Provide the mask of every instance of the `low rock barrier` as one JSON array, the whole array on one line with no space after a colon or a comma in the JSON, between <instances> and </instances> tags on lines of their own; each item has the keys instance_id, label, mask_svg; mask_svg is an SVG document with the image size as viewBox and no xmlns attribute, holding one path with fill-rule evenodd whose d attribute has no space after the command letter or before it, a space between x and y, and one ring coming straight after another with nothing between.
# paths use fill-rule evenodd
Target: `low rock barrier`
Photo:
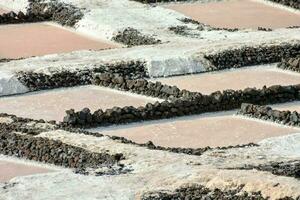
<instances>
[{"instance_id":1,"label":"low rock barrier","mask_svg":"<svg viewBox=\"0 0 300 200\"><path fill-rule=\"evenodd\" d=\"M292 126L300 126L300 113L299 113L295 111L291 112L292 111L284 111L274 110L270 107L266 106L262 106L245 103L241 105L241 108L238 113L239 114L243 115L248 117L255 118L282 124Z\"/></svg>"},{"instance_id":2,"label":"low rock barrier","mask_svg":"<svg viewBox=\"0 0 300 200\"><path fill-rule=\"evenodd\" d=\"M284 86L275 85L270 87L263 87L262 89L250 88L242 90L226 90L222 92L218 91L208 95L203 95L199 93L195 93L194 95L184 98L175 99L172 101L157 102L153 104L149 103L144 106L136 108L132 106L120 107L115 107L105 110L99 109L92 113L89 108L84 108L83 110L76 112L73 109L66 111L67 115L65 116L63 121L66 126L83 127L88 127L105 126L113 124L131 123L132 122L162 119L210 112L230 110L238 108L245 102L265 105L266 104L287 102L300 99L300 85Z\"/></svg>"},{"instance_id":3,"label":"low rock barrier","mask_svg":"<svg viewBox=\"0 0 300 200\"><path fill-rule=\"evenodd\" d=\"M117 74L120 76L125 77L129 79L136 79L141 78L148 77L148 73L144 66L144 62L136 61L129 61L127 62L121 62L113 64L102 65L94 68L88 69L80 69L72 71L61 71L54 73L50 75L44 73L26 72L18 72L17 75L18 80L24 85L29 88L30 91L35 91L45 89L50 89L62 87L70 87L74 86L92 84L93 74L96 73L104 73Z\"/></svg>"},{"instance_id":4,"label":"low rock barrier","mask_svg":"<svg viewBox=\"0 0 300 200\"><path fill-rule=\"evenodd\" d=\"M28 136L29 135L23 135L12 132L0 131L0 153L5 155L18 157L36 161L75 169L75 173L87 174L90 169L96 169L102 166L108 167L113 165L123 159L123 155L119 154L111 155L107 153L94 153L81 148L69 145L57 140L53 140L45 138Z\"/></svg>"},{"instance_id":5,"label":"low rock barrier","mask_svg":"<svg viewBox=\"0 0 300 200\"><path fill-rule=\"evenodd\" d=\"M272 63L279 62L283 59L294 57L299 55L300 49L300 43L290 44L284 43L284 44L265 46L252 47L248 46L242 47L242 48L226 50L218 53L204 56L209 62L210 60L211 66L206 70L209 71L220 70L230 68L237 68L245 66L249 66L263 64L268 64Z\"/></svg>"},{"instance_id":6,"label":"low rock barrier","mask_svg":"<svg viewBox=\"0 0 300 200\"><path fill-rule=\"evenodd\" d=\"M161 40L155 38L149 35L144 35L139 31L136 29L129 27L125 29L116 33L112 39L113 40L119 43L122 43L128 46L129 47L143 45L150 45L157 44L161 43Z\"/></svg>"},{"instance_id":7,"label":"low rock barrier","mask_svg":"<svg viewBox=\"0 0 300 200\"><path fill-rule=\"evenodd\" d=\"M143 200L170 200L168 199L185 200L199 199L208 200L212 199L218 200L216 199L223 200L266 200L270 198L264 198L260 192L255 192L249 193L242 190L244 186L242 185L238 187L235 189L226 190L222 190L217 188L212 190L204 186L197 184L189 184L176 189L175 191L157 191L144 193L141 198ZM285 200L293 200L293 198L289 198Z\"/></svg>"},{"instance_id":8,"label":"low rock barrier","mask_svg":"<svg viewBox=\"0 0 300 200\"><path fill-rule=\"evenodd\" d=\"M59 23L62 25L70 26L74 26L83 16L82 11L78 8L72 5L65 3L58 2L57 0L53 0L49 2L37 0L29 0L29 5L26 13L21 12L21 11L17 13L13 12L14 11L0 15L0 24L5 24L26 23L30 22L49 21L54 21Z\"/></svg>"},{"instance_id":9,"label":"low rock barrier","mask_svg":"<svg viewBox=\"0 0 300 200\"><path fill-rule=\"evenodd\" d=\"M300 1L298 0L270 0L270 1L284 5L297 9L300 9Z\"/></svg>"},{"instance_id":10,"label":"low rock barrier","mask_svg":"<svg viewBox=\"0 0 300 200\"><path fill-rule=\"evenodd\" d=\"M124 91L128 91L134 93L140 94L153 97L157 97L163 99L174 99L183 97L187 97L195 94L197 93L186 91L188 90L181 90L176 86L171 86L164 84L160 82L152 82L145 79L128 79L121 76L118 74L102 73L100 74L94 74L93 77L92 84L107 87Z\"/></svg>"},{"instance_id":11,"label":"low rock barrier","mask_svg":"<svg viewBox=\"0 0 300 200\"><path fill-rule=\"evenodd\" d=\"M287 59L283 59L277 66L279 68L280 68L293 71L298 72L300 72L300 53L299 51L299 56L292 58Z\"/></svg>"},{"instance_id":12,"label":"low rock barrier","mask_svg":"<svg viewBox=\"0 0 300 200\"><path fill-rule=\"evenodd\" d=\"M300 160L294 160L296 161L278 162L274 162L266 164L255 166L251 165L247 165L243 167L239 168L232 168L235 170L251 170L255 169L261 171L265 171L270 172L275 175L291 177L298 179L300 179Z\"/></svg>"}]
</instances>

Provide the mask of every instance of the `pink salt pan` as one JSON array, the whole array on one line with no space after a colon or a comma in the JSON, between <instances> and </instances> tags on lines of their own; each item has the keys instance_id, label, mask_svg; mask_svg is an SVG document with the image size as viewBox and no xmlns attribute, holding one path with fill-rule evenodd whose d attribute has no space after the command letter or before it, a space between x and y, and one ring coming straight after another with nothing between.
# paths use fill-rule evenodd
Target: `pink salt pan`
<instances>
[{"instance_id":1,"label":"pink salt pan","mask_svg":"<svg viewBox=\"0 0 300 200\"><path fill-rule=\"evenodd\" d=\"M103 134L108 135L121 136L139 143L144 143L151 141L156 145L167 147L177 147L196 148L210 146L212 147L244 144L252 142L257 142L263 139L271 137L289 134L299 132L300 129L295 129L295 128L279 126L275 124L266 123L258 121L250 120L232 116L221 116L213 117L198 116L194 117L188 117L150 122L140 123L133 125L118 127L114 130L105 130L101 131L101 128L96 129L92 129L92 131L98 131Z\"/></svg>"},{"instance_id":2,"label":"pink salt pan","mask_svg":"<svg viewBox=\"0 0 300 200\"><path fill-rule=\"evenodd\" d=\"M42 173L46 173L50 171L50 170L43 168L26 165L22 164L18 164L13 162L0 161L0 183L6 182L10 180L15 177L22 176L37 174Z\"/></svg>"},{"instance_id":3,"label":"pink salt pan","mask_svg":"<svg viewBox=\"0 0 300 200\"><path fill-rule=\"evenodd\" d=\"M26 117L36 119L53 120L62 121L66 110L73 108L78 111L86 107L90 108L92 112L100 108L104 110L116 106L122 107L127 106L137 106L135 107L143 106L149 102L153 103L157 100L138 95L132 95L127 93L95 86L85 86L83 87L66 88L44 91L0 98L0 113L7 113L14 114L21 117Z\"/></svg>"},{"instance_id":4,"label":"pink salt pan","mask_svg":"<svg viewBox=\"0 0 300 200\"><path fill-rule=\"evenodd\" d=\"M300 84L300 75L294 73L290 73L275 69L269 69L262 67L250 67L248 68L234 69L232 70L215 72L213 73L206 73L194 75L179 76L173 77L156 79L156 80L169 85L175 85L182 89L187 89L187 90L200 92L204 94L209 94L219 90L232 89L236 90L240 89L244 89L248 87L253 87L262 88L265 84L266 86L279 85L285 85Z\"/></svg>"},{"instance_id":5,"label":"pink salt pan","mask_svg":"<svg viewBox=\"0 0 300 200\"><path fill-rule=\"evenodd\" d=\"M182 13L198 21L215 27L225 28L252 28L256 29L258 27L277 28L281 28L291 26L295 26L300 25L300 14L290 12L285 10L249 0L233 0L231 1L216 2L206 3L200 3L178 4L172 4L168 5L168 9L169 8Z\"/></svg>"},{"instance_id":6,"label":"pink salt pan","mask_svg":"<svg viewBox=\"0 0 300 200\"><path fill-rule=\"evenodd\" d=\"M16 58L36 56L58 53L69 52L77 50L97 50L116 47L116 46L108 43L94 40L84 37L70 31L57 27L49 25L42 23L35 23L31 24L27 24L9 25L0 26L0 58Z\"/></svg>"}]
</instances>

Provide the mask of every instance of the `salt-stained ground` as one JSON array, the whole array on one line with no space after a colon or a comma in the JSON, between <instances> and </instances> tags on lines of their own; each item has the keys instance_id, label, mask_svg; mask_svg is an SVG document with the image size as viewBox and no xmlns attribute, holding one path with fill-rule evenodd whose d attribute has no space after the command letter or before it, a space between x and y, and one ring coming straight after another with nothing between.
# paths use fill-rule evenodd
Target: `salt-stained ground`
<instances>
[{"instance_id":1,"label":"salt-stained ground","mask_svg":"<svg viewBox=\"0 0 300 200\"><path fill-rule=\"evenodd\" d=\"M94 132L96 131L102 134L125 137L138 143L144 143L151 141L156 145L167 147L174 147L197 148L209 146L213 147L234 145L251 143L251 142L255 143L266 138L299 132L300 129L289 127L279 126L275 124L243 118L234 115L235 111L230 112L210 114L188 117L183 117L167 120L160 120L149 122L137 123L129 125L119 126L115 126L108 128L95 128L90 130Z\"/></svg>"},{"instance_id":2,"label":"salt-stained ground","mask_svg":"<svg viewBox=\"0 0 300 200\"><path fill-rule=\"evenodd\" d=\"M217 150L210 151L199 157L154 150L149 150L131 145L122 144L104 137L98 138L92 136L80 135L63 131L44 132L36 137L44 137L58 139L66 143L88 149L94 152L100 152L108 150L111 152L121 152L125 154L126 158L122 163L133 170L131 173L122 175L97 177L77 175L70 172L55 172L47 174L16 178L9 182L11 184L15 183L15 185L6 189L0 188L0 198L13 199L25 198L40 199L137 199L143 192L157 190L173 190L184 184L191 183L195 183L202 184L210 188L218 187L222 189L231 188L245 183L244 191L261 191L263 196L269 196L273 199L285 197L285 196L296 197L300 194L299 188L300 182L293 178L275 176L268 172L229 170L223 168L239 167L248 164L261 164L272 161L283 161L299 159L299 134L270 139L261 141L259 147L254 147L224 150L221 151Z\"/></svg>"},{"instance_id":3,"label":"salt-stained ground","mask_svg":"<svg viewBox=\"0 0 300 200\"><path fill-rule=\"evenodd\" d=\"M190 17L200 22L208 24L212 26L223 28L223 27L232 28L252 28L256 29L257 27L276 28L281 28L300 25L300 14L287 11L280 8L277 8L271 5L263 4L259 2L251 0L230 0L232 1L213 2L204 4L202 3L188 3L184 4L178 3L174 3L167 6L167 8L173 9Z\"/></svg>"},{"instance_id":4,"label":"salt-stained ground","mask_svg":"<svg viewBox=\"0 0 300 200\"><path fill-rule=\"evenodd\" d=\"M12 114L22 117L50 120L62 121L64 116L66 115L65 111L72 108L76 110L81 110L86 107L90 108L92 112L99 109L104 110L116 106L120 107L129 106L133 106L137 107L142 106L148 103L153 103L161 100L143 96L100 87L96 86L85 86L81 87L67 88L49 90L8 97L0 97L0 108L1 112Z\"/></svg>"},{"instance_id":5,"label":"salt-stained ground","mask_svg":"<svg viewBox=\"0 0 300 200\"><path fill-rule=\"evenodd\" d=\"M42 23L33 23L31 24L26 24L10 25L0 26L0 40L1 44L0 51L0 58L20 58L50 54L57 53L69 52L77 50L92 50L98 50L118 47L110 42L95 40L85 37L65 29L50 24Z\"/></svg>"},{"instance_id":6,"label":"salt-stained ground","mask_svg":"<svg viewBox=\"0 0 300 200\"><path fill-rule=\"evenodd\" d=\"M75 25L74 31L85 34L97 39L104 40L111 39L115 33L128 27L136 28L144 34L153 36L158 39L162 39L162 44L109 50L95 51L80 51L69 53L50 55L6 63L0 63L0 95L22 93L27 90L20 87L15 87L12 85L21 85L12 75L17 71L26 70L49 73L63 69L90 68L98 64L111 63L118 61L138 60L145 61L150 76L157 77L200 72L206 71L207 61L203 58L204 54L216 52L232 48L238 48L242 46L255 46L265 44L278 44L286 42L293 43L299 43L300 39L299 28L289 29L277 29L270 32L251 30L242 30L238 32L197 30L197 25L191 23L187 24L179 20L187 17L177 12L166 8L162 6L153 6L132 1L126 0L98 0L91 2L87 2L83 0L60 0L72 4L81 8L86 8L84 11L84 17ZM199 36L195 38L178 35L168 29L170 26L186 26ZM15 10L25 8L27 4L25 0L15 0L13 1L0 1L0 4ZM5 88L2 92L1 88Z\"/></svg>"},{"instance_id":7,"label":"salt-stained ground","mask_svg":"<svg viewBox=\"0 0 300 200\"><path fill-rule=\"evenodd\" d=\"M253 28L232 32L222 30L216 31L198 30L196 25L179 21L188 16L167 8L168 4L149 5L127 0L58 0L82 8L85 16L72 28L67 29L51 23L0 26L0 31L18 27L13 34L4 33L2 38L7 37L2 43L7 42L0 57L8 58L12 55L16 57L33 55L18 42L28 41L28 45L37 45L46 46L53 49L37 55L48 55L0 63L0 96L15 94L19 95L0 98L0 113L6 112L29 118L61 121L66 110L72 108L78 110L88 106L91 110L110 108L114 106L141 106L158 99L92 86L56 89L24 94L29 90L17 80L15 73L21 71L31 71L50 74L64 70L72 71L76 69L92 68L101 64L111 64L122 61L137 60L144 61L151 78L200 72L206 72L208 64L203 55L244 46L251 46L280 44L285 43L300 44L300 28L291 29L279 28L269 32L256 30L256 26L284 27L298 22L299 11L269 3L261 4L248 1L241 2L237 7L245 3L259 9L265 8L264 13L278 19L265 23L271 18L263 17L246 26ZM162 190L173 190L185 184L198 183L210 188L231 189L244 184L243 190L250 192L261 192L263 196L277 199L287 196L295 198L300 196L300 184L299 179L253 170L228 170L232 168L293 160L300 160L300 129L234 115L236 110L223 113L216 113L101 128L91 129L104 134L122 136L137 142L145 142L152 140L155 145L175 147L188 147L223 146L256 142L259 146L218 150L212 149L199 156L194 156L149 149L130 144L125 144L107 137L96 137L54 129L54 125L44 125L48 130L34 137L43 137L57 140L94 152L122 153L125 157L121 162L130 172L118 175L93 176L74 174L72 170L10 157L0 157L0 171L4 172L0 180L0 200L37 199L53 200L62 199L78 200L105 199L116 199L121 200L138 199L144 192ZM297 73L278 70L274 64L202 74L158 79L163 82L183 88L206 93L226 89L237 89L277 84L283 85L298 84L300 79ZM142 33L162 40L162 44L102 50L104 40L106 47L116 46L111 40L115 33L127 27L138 29ZM28 0L0 0L0 5L4 10L25 11L28 4ZM25 33L28 26L40 27L45 26L51 29L49 39L44 36L45 32L36 33L35 44L27 40L32 33L20 34L20 29ZM169 30L169 26L186 26L195 37L178 35ZM274 105L274 108L298 109L298 102L291 104ZM50 37L58 32L69 37L54 38L59 45L49 46L55 43ZM15 121L8 117L0 118L0 124L9 124ZM67 43L67 51L80 50L72 52L59 51ZM21 40L11 40L11 35ZM38 46L31 46L30 50L34 50ZM91 48L97 51L82 50ZM13 171L7 174L7 168ZM177 6L185 5L178 2ZM253 12L249 9L247 13ZM236 12L226 12L232 14Z\"/></svg>"},{"instance_id":8,"label":"salt-stained ground","mask_svg":"<svg viewBox=\"0 0 300 200\"><path fill-rule=\"evenodd\" d=\"M159 81L165 84L171 85L175 85L181 89L186 89L191 91L200 92L204 94L209 94L218 90L235 89L233 90L244 89L250 87L262 88L265 84L266 86L279 85L289 85L298 84L300 81L300 75L299 73L282 70L278 69L275 64L271 65L264 65L245 68L227 70L193 75L178 76L166 78L153 79L156 81Z\"/></svg>"}]
</instances>

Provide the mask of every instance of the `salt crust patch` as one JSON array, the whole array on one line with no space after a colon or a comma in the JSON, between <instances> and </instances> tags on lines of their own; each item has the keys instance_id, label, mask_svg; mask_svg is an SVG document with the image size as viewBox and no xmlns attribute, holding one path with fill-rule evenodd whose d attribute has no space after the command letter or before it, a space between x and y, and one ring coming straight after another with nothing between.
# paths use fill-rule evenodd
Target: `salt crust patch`
<instances>
[{"instance_id":1,"label":"salt crust patch","mask_svg":"<svg viewBox=\"0 0 300 200\"><path fill-rule=\"evenodd\" d=\"M113 63L118 61L139 60L146 62L150 76L157 77L184 74L188 73L203 72L208 62L203 58L203 54L210 53L232 48L237 48L245 45L254 46L264 44L279 44L284 42L295 43L300 41L299 29L291 29L288 31L284 29L280 29L272 32L245 32L228 34L228 39L220 41L212 36L208 38L215 39L215 41L203 40L186 41L182 44L181 42L164 44L153 46L141 46L137 47L99 51L79 51L70 53L47 55L48 56L37 57L6 63L0 63L0 70L8 69L12 71L31 70L38 72L50 73L64 69L70 70L84 67L91 68L104 63Z\"/></svg>"},{"instance_id":2,"label":"salt crust patch","mask_svg":"<svg viewBox=\"0 0 300 200\"><path fill-rule=\"evenodd\" d=\"M16 94L21 93L25 93L29 91L28 88L21 83L19 81L11 72L0 71L0 96Z\"/></svg>"},{"instance_id":3,"label":"salt crust patch","mask_svg":"<svg viewBox=\"0 0 300 200\"><path fill-rule=\"evenodd\" d=\"M11 124L13 121L10 117L0 117L0 124Z\"/></svg>"},{"instance_id":4,"label":"salt crust patch","mask_svg":"<svg viewBox=\"0 0 300 200\"><path fill-rule=\"evenodd\" d=\"M29 4L28 0L0 0L0 6L8 10L12 10L16 12L21 11L25 13L26 12L26 8Z\"/></svg>"},{"instance_id":5,"label":"salt crust patch","mask_svg":"<svg viewBox=\"0 0 300 200\"><path fill-rule=\"evenodd\" d=\"M295 197L300 194L299 188L300 184L299 180L292 178L273 175L267 172L261 172L253 170L248 171L216 169L216 168L241 166L245 164L260 164L272 161L279 161L289 160L289 158L279 154L268 154L273 147L267 146L262 142L260 147L243 148L220 151L216 150L207 152L202 156L192 156L161 151L151 150L131 145L123 144L113 141L106 137L97 138L92 136L80 135L63 131L52 131L43 133L36 137L44 137L61 140L66 143L84 148L94 152L102 152L107 150L111 153L125 153L126 160L122 161L126 166L130 166L134 171L128 174L113 176L103 176L99 177L78 175L67 172L50 174L37 175L29 177L18 177L13 180L17 183L14 187L6 189L5 192L0 189L0 200L4 195L10 199L14 199L30 197L33 199L57 199L61 198L68 199L137 199L142 192L164 189L173 190L183 184L192 183L197 183L202 184L210 188L216 187L226 189L245 183L244 191L262 191L263 196L271 196L271 199L281 198L285 196L290 196ZM300 143L299 137L294 143Z\"/></svg>"}]
</instances>

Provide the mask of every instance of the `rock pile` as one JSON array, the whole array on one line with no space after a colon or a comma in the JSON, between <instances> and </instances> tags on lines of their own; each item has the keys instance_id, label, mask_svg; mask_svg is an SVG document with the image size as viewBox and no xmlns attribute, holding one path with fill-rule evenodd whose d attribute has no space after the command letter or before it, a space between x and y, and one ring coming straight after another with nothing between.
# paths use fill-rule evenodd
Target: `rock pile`
<instances>
[{"instance_id":1,"label":"rock pile","mask_svg":"<svg viewBox=\"0 0 300 200\"><path fill-rule=\"evenodd\" d=\"M14 11L0 15L0 24L23 23L33 22L46 21L54 21L64 25L70 26L74 26L77 22L79 20L83 17L82 11L78 8L72 5L64 3L58 2L57 0L48 2L40 0L29 0L29 6L26 13L21 12L21 11L17 13L13 12Z\"/></svg>"},{"instance_id":2,"label":"rock pile","mask_svg":"<svg viewBox=\"0 0 300 200\"><path fill-rule=\"evenodd\" d=\"M292 44L288 44L283 44L266 46L250 47L246 46L238 49L233 49L227 50L214 54L209 55L205 55L205 58L210 61L211 65L207 70L210 71L219 70L229 68L237 68L245 66L274 63L279 62L283 59L293 57L299 55L300 49L300 43Z\"/></svg>"},{"instance_id":3,"label":"rock pile","mask_svg":"<svg viewBox=\"0 0 300 200\"><path fill-rule=\"evenodd\" d=\"M94 74L92 83L96 85L98 85L111 88L125 91L129 91L135 93L153 97L157 97L163 99L173 99L183 97L187 97L192 95L195 94L186 90L181 90L176 86L171 86L164 84L160 82L151 82L145 79L128 79L123 77L118 74L104 73L100 73L102 74Z\"/></svg>"},{"instance_id":4,"label":"rock pile","mask_svg":"<svg viewBox=\"0 0 300 200\"><path fill-rule=\"evenodd\" d=\"M30 91L34 91L44 89L50 89L62 87L70 87L80 85L84 85L91 84L93 75L95 73L106 73L117 74L120 76L135 79L141 78L148 77L148 73L144 66L144 63L139 61L129 61L127 62L121 62L113 64L106 64L98 66L94 68L79 69L72 71L61 71L53 73L49 75L44 73L26 72L18 72L17 75L18 80L24 85L29 88Z\"/></svg>"},{"instance_id":5,"label":"rock pile","mask_svg":"<svg viewBox=\"0 0 300 200\"><path fill-rule=\"evenodd\" d=\"M225 190L223 191L219 189L216 189L212 190L201 185L195 184L191 185L184 186L179 188L174 191L166 191L150 192L142 195L142 200L169 200L173 199L180 200L218 200L216 199L223 200L266 200L269 198L264 198L259 192L253 193L248 193L244 191L242 191L243 185L235 189L229 190Z\"/></svg>"},{"instance_id":6,"label":"rock pile","mask_svg":"<svg viewBox=\"0 0 300 200\"><path fill-rule=\"evenodd\" d=\"M139 31L136 29L129 27L125 29L116 33L112 39L113 40L119 43L122 43L128 46L129 47L143 45L150 45L157 44L161 43L161 40L160 40L148 35L144 35Z\"/></svg>"},{"instance_id":7,"label":"rock pile","mask_svg":"<svg viewBox=\"0 0 300 200\"><path fill-rule=\"evenodd\" d=\"M292 177L299 179L300 179L300 162L298 159L297 161L279 162L273 162L269 164L260 165L256 166L248 165L241 168L236 168L234 169L245 170L250 170L255 169L261 171L266 171L270 172L275 175L283 176Z\"/></svg>"},{"instance_id":8,"label":"rock pile","mask_svg":"<svg viewBox=\"0 0 300 200\"><path fill-rule=\"evenodd\" d=\"M274 2L277 3L282 4L296 9L300 9L300 1L298 0L269 0Z\"/></svg>"},{"instance_id":9,"label":"rock pile","mask_svg":"<svg viewBox=\"0 0 300 200\"><path fill-rule=\"evenodd\" d=\"M290 70L298 72L300 72L300 51L299 54L297 57L286 59L284 59L276 66L283 69Z\"/></svg>"},{"instance_id":10,"label":"rock pile","mask_svg":"<svg viewBox=\"0 0 300 200\"><path fill-rule=\"evenodd\" d=\"M30 0L30 2L29 7L27 11L27 15L38 16L39 16L45 20L49 20L57 22L63 25L72 26L74 26L77 22L79 20L83 17L83 15L82 11L78 8L70 4L59 2L56 0L48 2L47 1L39 0Z\"/></svg>"},{"instance_id":11,"label":"rock pile","mask_svg":"<svg viewBox=\"0 0 300 200\"><path fill-rule=\"evenodd\" d=\"M300 115L298 112L294 111L293 112L289 111L284 111L274 110L270 107L266 106L262 106L244 103L239 111L238 114L244 115L248 117L256 118L260 119L274 122L286 125L295 126L300 126Z\"/></svg>"},{"instance_id":12,"label":"rock pile","mask_svg":"<svg viewBox=\"0 0 300 200\"><path fill-rule=\"evenodd\" d=\"M121 154L117 154L111 155L107 153L96 153L88 151L84 149L66 144L60 141L52 140L46 138L36 137L29 136L7 131L0 131L0 153L5 155L12 156L56 165L75 169L75 172L85 174L92 169L96 169L102 166L110 167L118 162L125 157Z\"/></svg>"},{"instance_id":13,"label":"rock pile","mask_svg":"<svg viewBox=\"0 0 300 200\"><path fill-rule=\"evenodd\" d=\"M115 107L105 110L100 109L92 113L90 111L87 107L80 111L76 112L72 109L67 111L67 116L64 117L64 124L77 127L86 127L101 126L149 120L162 119L188 115L219 111L230 110L238 108L245 102L260 104L278 103L283 102L288 102L293 100L300 99L300 85L295 85L293 86L278 86L264 87L261 89L251 88L247 88L243 90L226 90L222 92L218 91L208 95L203 95L199 93L195 93L189 97L176 99L170 102L169 101L157 102L153 104L149 103L144 106L136 108L132 106L120 107Z\"/></svg>"}]
</instances>

